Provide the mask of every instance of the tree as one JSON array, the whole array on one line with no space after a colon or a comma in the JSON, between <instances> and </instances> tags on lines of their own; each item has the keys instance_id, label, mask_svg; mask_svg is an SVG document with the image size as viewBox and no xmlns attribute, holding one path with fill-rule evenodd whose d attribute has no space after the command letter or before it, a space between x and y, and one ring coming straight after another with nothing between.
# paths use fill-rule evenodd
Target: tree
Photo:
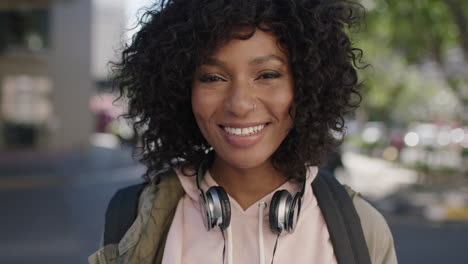
<instances>
[{"instance_id":1,"label":"tree","mask_svg":"<svg viewBox=\"0 0 468 264\"><path fill-rule=\"evenodd\" d=\"M414 86L427 86L422 79L419 83L412 80L411 74L403 76L393 70L403 67L410 70L402 72L413 72L411 66L434 65L437 70L439 80L451 89L454 98L456 98L463 109L459 112L459 118L466 120L468 111L468 0L428 0L406 1L382 0L361 0L362 5L367 9L366 26L357 37L359 45L363 47L367 60L373 67L374 71L365 74L368 83L366 89L368 100L364 105L372 117L387 120L392 120L395 114L395 100L400 99L406 99L406 103L421 104L427 103L431 96L437 94L435 87L421 87L419 93L414 94ZM453 67L453 60L460 62L458 67Z\"/></svg>"}]
</instances>

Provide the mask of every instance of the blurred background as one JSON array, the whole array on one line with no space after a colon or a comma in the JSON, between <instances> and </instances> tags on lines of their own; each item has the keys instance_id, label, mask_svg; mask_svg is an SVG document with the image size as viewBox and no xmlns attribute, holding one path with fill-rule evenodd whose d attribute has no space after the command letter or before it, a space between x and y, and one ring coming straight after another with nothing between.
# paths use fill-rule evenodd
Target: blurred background
<instances>
[{"instance_id":1,"label":"blurred background","mask_svg":"<svg viewBox=\"0 0 468 264\"><path fill-rule=\"evenodd\" d=\"M106 206L111 196L118 188L141 181L140 177L145 169L132 159L132 148L137 140L134 130L118 116L125 111L124 103L112 103L116 97L108 80L110 60L118 60L118 52L137 30L136 21L140 8L150 5L151 0L0 0L0 263L86 263L86 258L99 247ZM355 44L364 50L363 64L371 64L360 73L365 85L362 105L354 118L348 121L346 139L340 151L329 155L325 167L335 172L339 179L361 193L384 214L392 230L400 263L468 263L468 0L414 0L410 1L360 0L361 4L367 9L366 24L350 32Z\"/></svg>"}]
</instances>

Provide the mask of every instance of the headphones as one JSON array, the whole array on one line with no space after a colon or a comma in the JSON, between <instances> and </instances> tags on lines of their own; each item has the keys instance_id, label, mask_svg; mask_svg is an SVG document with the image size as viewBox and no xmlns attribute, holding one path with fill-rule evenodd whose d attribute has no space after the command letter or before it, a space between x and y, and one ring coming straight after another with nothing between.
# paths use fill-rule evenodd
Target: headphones
<instances>
[{"instance_id":1,"label":"headphones","mask_svg":"<svg viewBox=\"0 0 468 264\"><path fill-rule=\"evenodd\" d=\"M202 162L197 171L196 180L200 195L199 203L204 224L208 232L215 227L219 227L223 231L230 225L231 209L228 196L224 189L220 186L211 186L206 193L201 188L201 180L206 172L205 163ZM270 203L269 216L269 223L271 231L279 236L284 231L291 233L294 231L300 214L302 198L305 190L305 179L303 180L301 190L294 195L294 197L286 190L278 190L273 196Z\"/></svg>"}]
</instances>

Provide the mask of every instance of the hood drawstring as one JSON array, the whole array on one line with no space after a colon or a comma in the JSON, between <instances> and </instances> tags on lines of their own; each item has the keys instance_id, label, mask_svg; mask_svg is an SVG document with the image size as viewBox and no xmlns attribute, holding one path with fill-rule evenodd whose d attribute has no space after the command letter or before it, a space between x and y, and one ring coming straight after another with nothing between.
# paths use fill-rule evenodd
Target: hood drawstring
<instances>
[{"instance_id":1,"label":"hood drawstring","mask_svg":"<svg viewBox=\"0 0 468 264\"><path fill-rule=\"evenodd\" d=\"M265 264L264 253L264 249L263 230L263 217L264 213L263 212L267 205L265 202L260 202L258 205L258 224L259 232L258 230L259 252L259 263L261 264Z\"/></svg>"},{"instance_id":2,"label":"hood drawstring","mask_svg":"<svg viewBox=\"0 0 468 264\"><path fill-rule=\"evenodd\" d=\"M265 264L264 253L263 227L263 219L264 209L266 208L267 204L264 202L260 202L258 205L258 226L259 256L259 264ZM232 229L230 224L226 230L227 232L227 245L226 249L227 253L227 264L233 264L232 251L233 253L232 233ZM225 245L226 243L226 239L224 235L224 232L222 230L222 234ZM225 255L225 251L223 246L223 262L224 264Z\"/></svg>"},{"instance_id":3,"label":"hood drawstring","mask_svg":"<svg viewBox=\"0 0 468 264\"><path fill-rule=\"evenodd\" d=\"M226 259L226 255L225 253L227 250L227 264L233 264L232 255L233 250L232 239L232 232L230 224L226 230L227 232L227 248L226 245L226 237L223 230L221 230L221 232L223 239L224 243L223 250L222 258L223 262L222 263L224 264L224 260Z\"/></svg>"},{"instance_id":4,"label":"hood drawstring","mask_svg":"<svg viewBox=\"0 0 468 264\"><path fill-rule=\"evenodd\" d=\"M227 229L228 243L227 251L228 259L228 264L233 264L233 250L232 233L232 229L230 224Z\"/></svg>"}]
</instances>

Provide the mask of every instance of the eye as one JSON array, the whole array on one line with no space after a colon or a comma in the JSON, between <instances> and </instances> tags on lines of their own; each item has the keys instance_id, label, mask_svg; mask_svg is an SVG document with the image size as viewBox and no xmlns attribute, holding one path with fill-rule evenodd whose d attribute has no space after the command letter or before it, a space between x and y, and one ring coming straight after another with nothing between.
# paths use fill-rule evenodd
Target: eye
<instances>
[{"instance_id":1,"label":"eye","mask_svg":"<svg viewBox=\"0 0 468 264\"><path fill-rule=\"evenodd\" d=\"M209 74L208 74L201 76L199 79L199 81L207 83L211 82L224 81L225 81L224 79L218 76Z\"/></svg>"},{"instance_id":2,"label":"eye","mask_svg":"<svg viewBox=\"0 0 468 264\"><path fill-rule=\"evenodd\" d=\"M269 79L278 78L282 76L280 73L274 72L265 72L267 73L263 73L256 79Z\"/></svg>"}]
</instances>

